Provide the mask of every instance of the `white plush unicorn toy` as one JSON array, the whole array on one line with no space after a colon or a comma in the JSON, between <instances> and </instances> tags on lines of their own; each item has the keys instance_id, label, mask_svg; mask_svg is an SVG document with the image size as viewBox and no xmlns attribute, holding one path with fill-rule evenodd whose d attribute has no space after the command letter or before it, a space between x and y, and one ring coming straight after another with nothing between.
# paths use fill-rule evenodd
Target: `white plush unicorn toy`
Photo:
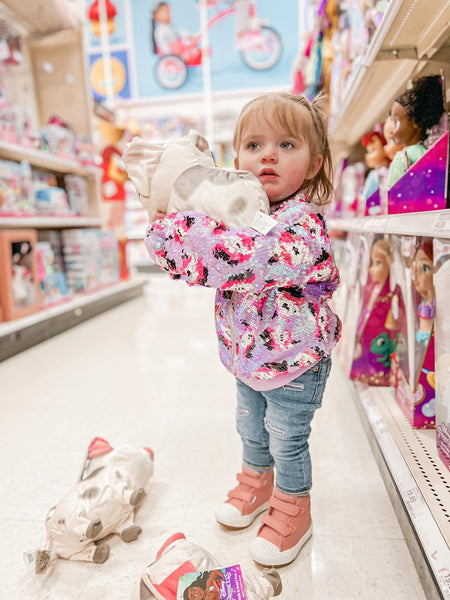
<instances>
[{"instance_id":1,"label":"white plush unicorn toy","mask_svg":"<svg viewBox=\"0 0 450 600\"><path fill-rule=\"evenodd\" d=\"M97 437L90 444L80 480L61 500L57 505L50 509L45 522L46 533L44 545L35 555L35 573L40 574L46 571L51 560L58 558L104 563L109 556L109 544L96 542L110 534L117 532L126 543L136 539L142 531L134 522L134 512L136 507L140 505L145 497L148 484L153 472L153 451L148 448L139 448L124 444L114 448L105 440Z\"/></svg>"},{"instance_id":2,"label":"white plush unicorn toy","mask_svg":"<svg viewBox=\"0 0 450 600\"><path fill-rule=\"evenodd\" d=\"M128 144L123 157L129 177L135 187L142 205L147 211L151 223L158 212L169 213L191 210L205 214L212 218L225 223L228 227L235 228L251 227L260 212L268 216L270 209L267 194L257 177L249 171L225 169L215 166L207 140L195 130L191 130L187 136L176 138L161 145L136 137Z\"/></svg>"}]
</instances>

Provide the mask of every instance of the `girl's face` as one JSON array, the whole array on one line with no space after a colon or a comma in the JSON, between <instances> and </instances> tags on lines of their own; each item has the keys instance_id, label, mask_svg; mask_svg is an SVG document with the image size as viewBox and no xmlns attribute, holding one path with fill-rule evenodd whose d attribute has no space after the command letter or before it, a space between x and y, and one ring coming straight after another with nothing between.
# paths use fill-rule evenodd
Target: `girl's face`
<instances>
[{"instance_id":1,"label":"girl's face","mask_svg":"<svg viewBox=\"0 0 450 600\"><path fill-rule=\"evenodd\" d=\"M422 249L419 249L416 254L413 265L412 274L414 286L418 292L423 298L430 299L434 298L433 273L433 262Z\"/></svg>"},{"instance_id":2,"label":"girl's face","mask_svg":"<svg viewBox=\"0 0 450 600\"><path fill-rule=\"evenodd\" d=\"M419 128L410 117L407 116L404 107L397 102L394 102L391 112L391 115L394 122L394 128L392 136L395 143L398 144L403 144L406 146L417 144L420 140L420 132Z\"/></svg>"},{"instance_id":3,"label":"girl's face","mask_svg":"<svg viewBox=\"0 0 450 600\"><path fill-rule=\"evenodd\" d=\"M250 119L243 133L235 163L236 168L252 172L259 179L271 203L277 203L292 196L300 189L306 179L311 179L318 173L323 161L322 156L312 158L308 141L301 136L297 137L274 128L254 115Z\"/></svg>"}]
</instances>

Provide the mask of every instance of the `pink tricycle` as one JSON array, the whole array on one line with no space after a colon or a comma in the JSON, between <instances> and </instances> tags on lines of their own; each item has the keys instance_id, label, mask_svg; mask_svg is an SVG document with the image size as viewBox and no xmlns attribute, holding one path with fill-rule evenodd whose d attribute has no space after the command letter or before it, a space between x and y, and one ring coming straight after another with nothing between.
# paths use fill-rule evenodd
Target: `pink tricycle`
<instances>
[{"instance_id":1,"label":"pink tricycle","mask_svg":"<svg viewBox=\"0 0 450 600\"><path fill-rule=\"evenodd\" d=\"M195 67L202 64L201 34L190 35L182 34L174 29L171 23L170 9L167 3L161 2L153 12L153 30L152 34L154 51L159 57L155 66L155 78L160 85L167 89L175 89L183 85L187 76L187 67ZM245 33L245 44L241 45L237 49L245 65L254 70L266 70L271 68L279 62L282 52L282 41L278 32L257 16L256 9L256 1L249 1L248 29ZM237 8L233 5L218 11L208 20L208 29L221 20L235 14ZM208 0L207 7L216 7L221 2L216 0Z\"/></svg>"}]
</instances>

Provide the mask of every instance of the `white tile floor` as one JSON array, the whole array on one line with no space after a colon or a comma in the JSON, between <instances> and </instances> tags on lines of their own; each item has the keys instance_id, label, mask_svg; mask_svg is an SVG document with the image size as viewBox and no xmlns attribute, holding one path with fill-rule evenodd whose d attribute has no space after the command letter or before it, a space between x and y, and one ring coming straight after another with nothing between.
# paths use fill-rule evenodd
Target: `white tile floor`
<instances>
[{"instance_id":1,"label":"white tile floor","mask_svg":"<svg viewBox=\"0 0 450 600\"><path fill-rule=\"evenodd\" d=\"M180 530L214 554L222 566L240 563L244 570L256 569L246 550L258 527L256 522L247 531L231 532L220 528L212 516L215 504L222 501L240 466L240 448L234 425L234 381L218 362L213 324L213 291L188 287L161 274L151 276L145 297L122 305L0 364L0 425L2 480L0 527L1 600L128 600L145 564L152 561L158 548L169 535ZM323 405L313 422L312 449L314 476L313 501L314 536L294 563L279 570L285 587L279 600L400 600L419 600L425 597L364 433L350 398L348 384L337 366L332 371ZM110 542L112 555L103 566L59 560L44 576L36 576L24 567L22 552L40 547L45 514L77 479L87 446L94 436L106 437L111 443L129 442L154 447L156 468L147 499L136 516L144 532L137 541L127 545L116 536Z\"/></svg>"}]
</instances>

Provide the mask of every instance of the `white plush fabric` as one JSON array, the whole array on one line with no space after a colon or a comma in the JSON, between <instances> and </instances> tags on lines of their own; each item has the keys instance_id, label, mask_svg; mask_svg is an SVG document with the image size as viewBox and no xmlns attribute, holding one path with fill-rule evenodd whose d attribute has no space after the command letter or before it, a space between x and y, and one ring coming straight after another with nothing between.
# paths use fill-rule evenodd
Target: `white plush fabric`
<instances>
[{"instance_id":1,"label":"white plush fabric","mask_svg":"<svg viewBox=\"0 0 450 600\"><path fill-rule=\"evenodd\" d=\"M175 139L164 144L157 144L135 137L128 145L123 156L129 176L134 185L143 205L148 212L151 223L158 211L168 213L191 210L203 213L219 221L223 221L229 228L241 228L250 226L257 212L269 213L269 200L258 178L248 171L229 170L216 167L212 157L206 140L192 129L188 136Z\"/></svg>"},{"instance_id":2,"label":"white plush fabric","mask_svg":"<svg viewBox=\"0 0 450 600\"><path fill-rule=\"evenodd\" d=\"M93 543L112 533L120 533L134 524L134 506L132 496L135 491L146 489L153 472L153 459L148 450L124 444L110 451L87 460L82 476L79 481L48 513L45 525L46 531L45 542L42 549L50 554L52 559L58 557L74 560L92 560L97 546ZM101 519L102 528L97 535L90 537L86 535L89 525L97 519Z\"/></svg>"}]
</instances>

